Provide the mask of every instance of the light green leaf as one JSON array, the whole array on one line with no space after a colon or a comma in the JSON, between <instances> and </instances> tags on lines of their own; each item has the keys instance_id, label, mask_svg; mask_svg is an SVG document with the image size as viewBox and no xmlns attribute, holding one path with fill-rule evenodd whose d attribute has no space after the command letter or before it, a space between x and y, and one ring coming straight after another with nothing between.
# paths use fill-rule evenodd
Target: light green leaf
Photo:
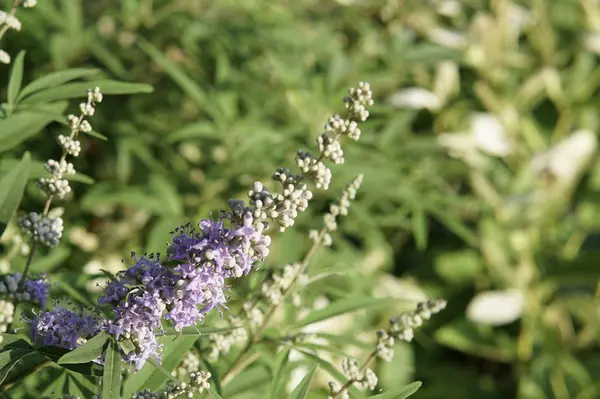
<instances>
[{"instance_id":1,"label":"light green leaf","mask_svg":"<svg viewBox=\"0 0 600 399\"><path fill-rule=\"evenodd\" d=\"M417 381L396 390L389 391L378 395L373 396L370 398L376 399L374 398L381 399L404 399L414 394L421 386L423 382Z\"/></svg>"},{"instance_id":2,"label":"light green leaf","mask_svg":"<svg viewBox=\"0 0 600 399\"><path fill-rule=\"evenodd\" d=\"M213 399L223 399L216 391L211 388L210 387L209 392L210 394Z\"/></svg>"},{"instance_id":3,"label":"light green leaf","mask_svg":"<svg viewBox=\"0 0 600 399\"><path fill-rule=\"evenodd\" d=\"M11 111L15 109L17 98L22 84L24 63L25 51L21 50L14 61L8 85L7 102Z\"/></svg>"},{"instance_id":4,"label":"light green leaf","mask_svg":"<svg viewBox=\"0 0 600 399\"><path fill-rule=\"evenodd\" d=\"M67 102L58 102L56 103L45 104L14 113L9 117L5 119L0 119L0 153L8 150L16 146L41 131L46 125L60 117L61 117L67 106Z\"/></svg>"},{"instance_id":5,"label":"light green leaf","mask_svg":"<svg viewBox=\"0 0 600 399\"><path fill-rule=\"evenodd\" d=\"M110 80L94 80L96 81L68 83L57 87L45 89L37 92L25 98L20 102L23 104L28 104L43 103L53 101L77 98L83 98L87 97L87 91L96 87L100 88L102 94L107 95L132 94L141 93L151 93L153 90L152 86L141 83L133 83Z\"/></svg>"},{"instance_id":6,"label":"light green leaf","mask_svg":"<svg viewBox=\"0 0 600 399\"><path fill-rule=\"evenodd\" d=\"M283 382L284 384L285 374L284 376L285 364L287 363L289 354L289 349L285 348L281 352L277 357L275 364L274 374L273 375L270 394L271 399L276 399L280 398L279 394L282 388Z\"/></svg>"},{"instance_id":7,"label":"light green leaf","mask_svg":"<svg viewBox=\"0 0 600 399\"><path fill-rule=\"evenodd\" d=\"M419 250L425 250L427 246L428 234L427 217L423 209L414 209L411 220L412 225L413 237L414 235L416 245Z\"/></svg>"},{"instance_id":8,"label":"light green leaf","mask_svg":"<svg viewBox=\"0 0 600 399\"><path fill-rule=\"evenodd\" d=\"M31 163L29 153L25 153L20 163L0 180L0 238L19 206L21 201L28 178Z\"/></svg>"},{"instance_id":9,"label":"light green leaf","mask_svg":"<svg viewBox=\"0 0 600 399\"><path fill-rule=\"evenodd\" d=\"M94 337L89 340L84 344L62 356L58 361L59 364L72 364L85 363L96 360L102 355L105 345L109 338L108 332L102 331Z\"/></svg>"},{"instance_id":10,"label":"light green leaf","mask_svg":"<svg viewBox=\"0 0 600 399\"><path fill-rule=\"evenodd\" d=\"M61 85L62 84L74 80L93 76L99 74L101 70L93 68L73 68L50 73L37 79L25 86L16 99L21 100L29 95L41 90Z\"/></svg>"},{"instance_id":11,"label":"light green leaf","mask_svg":"<svg viewBox=\"0 0 600 399\"><path fill-rule=\"evenodd\" d=\"M104 369L102 383L102 399L120 399L121 397L120 393L121 383L121 355L115 343L111 340L109 342L105 357Z\"/></svg>"},{"instance_id":12,"label":"light green leaf","mask_svg":"<svg viewBox=\"0 0 600 399\"><path fill-rule=\"evenodd\" d=\"M350 298L337 301L328 306L323 309L317 310L312 312L304 319L293 324L294 329L304 326L323 320L343 314L363 309L369 309L378 307L389 306L392 300L387 298L357 297L355 298Z\"/></svg>"},{"instance_id":13,"label":"light green leaf","mask_svg":"<svg viewBox=\"0 0 600 399\"><path fill-rule=\"evenodd\" d=\"M315 374L319 366L318 364L315 364L303 378L295 389L290 393L290 399L304 399L307 395L311 384Z\"/></svg>"}]
</instances>

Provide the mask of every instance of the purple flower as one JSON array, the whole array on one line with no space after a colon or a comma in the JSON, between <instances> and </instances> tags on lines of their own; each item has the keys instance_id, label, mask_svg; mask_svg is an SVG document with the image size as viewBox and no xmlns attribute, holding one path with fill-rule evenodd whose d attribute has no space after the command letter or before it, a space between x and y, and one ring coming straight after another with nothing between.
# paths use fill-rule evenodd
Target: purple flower
<instances>
[{"instance_id":1,"label":"purple flower","mask_svg":"<svg viewBox=\"0 0 600 399\"><path fill-rule=\"evenodd\" d=\"M30 325L30 336L33 341L43 346L56 346L68 349L73 349L77 347L86 340L94 336L104 328L104 321L91 315L84 315L80 313L76 313L63 307L58 307L51 311L43 311L37 316L30 320L25 319Z\"/></svg>"},{"instance_id":2,"label":"purple flower","mask_svg":"<svg viewBox=\"0 0 600 399\"><path fill-rule=\"evenodd\" d=\"M23 284L24 289L31 297L35 302L39 303L42 308L45 308L47 300L49 293L49 285L47 281L46 275L41 275L39 279L35 280L26 279Z\"/></svg>"}]
</instances>

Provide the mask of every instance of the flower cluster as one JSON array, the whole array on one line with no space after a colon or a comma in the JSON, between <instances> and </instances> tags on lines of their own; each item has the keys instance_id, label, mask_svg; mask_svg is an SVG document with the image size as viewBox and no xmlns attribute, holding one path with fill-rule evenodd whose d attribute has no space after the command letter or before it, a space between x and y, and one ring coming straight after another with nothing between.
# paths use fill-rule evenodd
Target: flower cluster
<instances>
[{"instance_id":1,"label":"flower cluster","mask_svg":"<svg viewBox=\"0 0 600 399\"><path fill-rule=\"evenodd\" d=\"M105 322L100 318L93 315L86 315L82 312L74 312L62 306L59 306L50 311L43 311L32 319L23 318L30 324L30 334L32 341L44 346L56 346L67 349L73 349L81 345L104 329Z\"/></svg>"},{"instance_id":2,"label":"flower cluster","mask_svg":"<svg viewBox=\"0 0 600 399\"><path fill-rule=\"evenodd\" d=\"M27 278L21 283L22 276L20 272L15 274L0 276L0 296L19 302L32 302L44 308L49 294L49 285L46 274L42 274L38 279L31 279Z\"/></svg>"},{"instance_id":3,"label":"flower cluster","mask_svg":"<svg viewBox=\"0 0 600 399\"><path fill-rule=\"evenodd\" d=\"M9 325L12 323L15 309L14 305L12 302L0 299L0 344L3 339L3 335L7 330Z\"/></svg>"},{"instance_id":4,"label":"flower cluster","mask_svg":"<svg viewBox=\"0 0 600 399\"><path fill-rule=\"evenodd\" d=\"M58 245L63 234L63 220L59 217L52 217L42 214L34 212L30 212L30 213L18 219L18 224L22 232L30 236L34 242L41 244L43 246L52 248Z\"/></svg>"},{"instance_id":5,"label":"flower cluster","mask_svg":"<svg viewBox=\"0 0 600 399\"><path fill-rule=\"evenodd\" d=\"M192 398L197 393L202 393L210 388L209 380L211 377L211 373L202 371L199 371L190 373L189 378L189 383L182 382L180 383L169 383L163 391L154 393L148 389L141 391L135 392L132 396L133 399L173 399L186 396L184 397Z\"/></svg>"},{"instance_id":6,"label":"flower cluster","mask_svg":"<svg viewBox=\"0 0 600 399\"><path fill-rule=\"evenodd\" d=\"M210 361L216 361L220 356L228 354L232 347L245 344L248 340L248 331L243 327L238 327L226 332L220 333L210 333L208 337L210 343L209 347L210 351L207 356ZM241 321L240 318L234 317L229 318L230 325L240 325Z\"/></svg>"},{"instance_id":7,"label":"flower cluster","mask_svg":"<svg viewBox=\"0 0 600 399\"><path fill-rule=\"evenodd\" d=\"M102 102L103 96L97 86L94 90L88 90L87 101L80 104L81 116L69 115L67 117L71 132L69 136L59 135L58 141L62 149L62 157L58 160L49 159L45 164L45 168L49 173L50 177L41 177L36 184L47 197L46 203L42 213L32 212L18 219L19 226L24 233L32 237L33 241L47 247L54 247L58 245L63 233L63 222L60 216L53 215L55 210L51 211L50 206L53 198L62 199L72 191L67 177L76 174L73 164L66 160L68 155L77 157L81 150L81 145L77 138L80 132L88 133L92 131L91 125L84 117L94 115L96 104Z\"/></svg>"},{"instance_id":8,"label":"flower cluster","mask_svg":"<svg viewBox=\"0 0 600 399\"><path fill-rule=\"evenodd\" d=\"M376 355L386 361L391 361L394 355L394 351L393 347L396 340L411 342L414 337L414 329L420 327L425 320L429 320L432 315L438 313L446 307L446 301L442 299L437 299L419 303L415 311L407 313L391 318L388 330L379 330L377 333Z\"/></svg>"},{"instance_id":9,"label":"flower cluster","mask_svg":"<svg viewBox=\"0 0 600 399\"><path fill-rule=\"evenodd\" d=\"M389 362L393 359L394 353L393 347L397 339L409 342L414 338L414 329L422 325L424 320L428 320L434 314L438 313L446 307L446 301L442 299L438 299L420 303L418 303L416 310L390 319L390 325L388 330L378 330L376 346L362 366L359 367L359 363L355 359L345 358L342 363L342 371L348 379L341 387L337 382L329 382L330 394L329 399L349 399L348 388L355 384L363 388L373 390L377 387L378 378L373 370L367 367L372 360L379 358Z\"/></svg>"},{"instance_id":10,"label":"flower cluster","mask_svg":"<svg viewBox=\"0 0 600 399\"><path fill-rule=\"evenodd\" d=\"M173 239L167 249L168 261L178 263L172 268L162 265L158 259L142 257L131 267L109 283L99 303L113 305L114 319L110 321L108 331L118 338L122 335L134 343L136 351L126 354L124 359L134 363L139 370L150 356L159 357L160 346L154 333L160 328L162 319L171 321L176 330L202 322L206 313L215 308L225 308L225 279L241 277L249 272L253 264L268 254L266 247L271 241L251 225L251 216L247 214L242 220L244 224L226 227L223 220L202 220L196 229L186 225L173 231Z\"/></svg>"},{"instance_id":11,"label":"flower cluster","mask_svg":"<svg viewBox=\"0 0 600 399\"><path fill-rule=\"evenodd\" d=\"M178 367L173 370L171 374L175 378L180 380L186 378L191 375L191 374L200 370L200 359L196 351L190 350L184 354L183 360L181 362Z\"/></svg>"}]
</instances>

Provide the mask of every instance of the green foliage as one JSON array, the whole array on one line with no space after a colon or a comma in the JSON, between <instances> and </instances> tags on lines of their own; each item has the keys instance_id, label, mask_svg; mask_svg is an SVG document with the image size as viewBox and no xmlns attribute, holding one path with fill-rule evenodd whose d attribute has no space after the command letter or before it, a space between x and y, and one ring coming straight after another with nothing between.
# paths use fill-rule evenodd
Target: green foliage
<instances>
[{"instance_id":1,"label":"green foliage","mask_svg":"<svg viewBox=\"0 0 600 399\"><path fill-rule=\"evenodd\" d=\"M203 2L183 0L121 1L48 0L18 12L23 28L2 37L1 47L14 56L11 65L0 67L0 261L10 263L10 272L23 271L24 261L16 238L15 215L41 209L45 203L31 182L44 174L43 163L60 155L54 138L69 131L64 114L75 113L88 88L99 86L106 97L94 116L93 131L82 139L82 154L77 158L72 201L64 203L65 238L57 249L34 256L30 272L50 272L54 297L68 296L78 304L96 307L98 292L91 279L107 280L94 262L115 274L130 251L163 253L172 228L216 214L229 198L242 198L254 180L268 178L277 167L292 165L294 152L312 142L350 84L362 79L371 82L377 100L358 144L344 148L347 164L332 167L334 178L329 193L315 192L315 204L298 219L294 230L275 236L270 258L258 271L232 286L229 316L260 290L261 279L284 264L299 261L311 245L307 231L319 227L320 214L332 197L359 172L365 175L363 189L333 238L334 246L316 253L307 272L307 284L299 288L300 303L284 302L260 343L243 355L239 372L224 377L243 347L235 347L215 361L205 359L211 348L210 334L234 331L225 320L208 319L204 325L179 332L165 326L163 365L149 365L123 379L123 398L144 387L162 389L186 353L195 347L203 357L202 370L211 369L212 398L287 397L295 387L288 384L299 371L318 363L307 398L327 397L327 380L346 381L339 368L343 352L365 357L373 348L376 329L386 328L388 317L412 309L415 301L440 295L448 300L448 309L424 325L411 347L398 346L392 363L372 362L380 381L374 398L403 398L419 389L415 397L558 398L600 396L600 387L593 377L600 374L598 260L600 162L596 156L600 78L594 19L600 10L592 1L544 0L531 1L300 1L277 3L268 0ZM115 343L99 335L76 350L41 349L4 335L0 355L0 375L10 390L4 396L19 399L66 393L87 397L98 393L97 381L102 377L118 398L121 368L100 366L92 361L104 348L115 366L118 350L131 351L130 341ZM523 292L525 305L513 321L491 326L473 319L467 311L482 292L510 290ZM503 157L485 152L494 129L488 125L477 143L470 135L473 115L487 113L501 122L512 151ZM393 97L410 86L428 90L439 102L438 106L398 106ZM593 133L585 146L560 157L556 149L579 128ZM317 336L317 342L297 342L289 338L307 333ZM23 372L44 362L51 366L30 375ZM352 386L350 396L360 398L368 394ZM9 385L21 375L26 377L22 385ZM540 172L535 161L548 163Z\"/></svg>"}]
</instances>

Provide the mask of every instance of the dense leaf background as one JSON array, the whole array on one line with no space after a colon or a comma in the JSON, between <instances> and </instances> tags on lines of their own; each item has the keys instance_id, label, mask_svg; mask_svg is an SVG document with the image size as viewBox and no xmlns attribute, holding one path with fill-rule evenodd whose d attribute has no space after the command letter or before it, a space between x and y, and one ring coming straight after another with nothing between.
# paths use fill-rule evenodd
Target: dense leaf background
<instances>
[{"instance_id":1,"label":"dense leaf background","mask_svg":"<svg viewBox=\"0 0 600 399\"><path fill-rule=\"evenodd\" d=\"M296 149L311 146L330 114L342 109L341 97L360 80L370 81L377 101L359 142L345 145L346 164L333 167L334 179L329 192L318 192L311 208L300 217L294 229L275 237L272 256L261 271L300 259L309 246L308 230L319 227L319 213L357 173L365 174L363 187L331 248L319 253L311 267L311 277L330 270L304 289L302 309L287 311L287 326L338 336L331 358L292 360L262 358L216 395L226 398L259 398L284 390L271 377L288 378L297 366L305 371L286 391L294 396L308 384L321 389L308 398L325 396L328 365L340 363L338 352L364 353L389 316L411 308L418 299L441 296L448 300L448 308L420 329L413 344L398 344L393 363L376 365L382 389L403 393L411 381L423 381L416 398L591 398L600 396L600 301L598 235L600 224L600 165L593 150L590 160L565 184L549 175L531 173L531 160L579 128L598 132L600 70L597 65L599 4L590 0L343 0L220 0L41 0L35 8L18 13L24 29L6 34L1 46L13 55L13 66L23 61L22 76L10 78L11 66L0 66L0 177L19 190L18 176L40 177L42 162L60 153L54 137L66 130L61 114L74 111L86 88L98 85L107 95L91 121L97 137L84 137L82 154L73 162L80 175L69 202L63 202L66 238L57 249L35 256L32 270L51 274L54 296L94 305L101 268L116 271L130 252L162 252L174 226L214 215L229 198L242 198L254 180L266 180L278 166L291 166ZM477 153L474 159L451 155L439 140L441 133L468 131L472 114L486 111L502 120L514 149L506 158ZM466 318L466 308L477 292L515 288L526 294L522 318L502 326L483 325ZM86 397L94 388L90 381L48 366L3 396L14 398L39 397L72 385ZM406 87L424 87L439 96L440 106L413 108L394 105L393 95ZM17 346L3 362L16 367L34 367L46 356ZM32 181L26 186L19 212L39 210L44 202ZM11 271L21 271L25 257L10 255L14 221L1 240ZM135 389L148 378L161 385L167 378L152 368L125 382L125 389ZM230 291L232 304L255 289L249 278ZM186 339L166 343L172 353L183 353L194 344ZM71 67L70 75L56 75L41 89L28 83ZM542 196L542 202L516 201L532 192ZM0 228L11 218L14 207L0 219ZM0 202L15 201L0 191Z\"/></svg>"}]
</instances>

